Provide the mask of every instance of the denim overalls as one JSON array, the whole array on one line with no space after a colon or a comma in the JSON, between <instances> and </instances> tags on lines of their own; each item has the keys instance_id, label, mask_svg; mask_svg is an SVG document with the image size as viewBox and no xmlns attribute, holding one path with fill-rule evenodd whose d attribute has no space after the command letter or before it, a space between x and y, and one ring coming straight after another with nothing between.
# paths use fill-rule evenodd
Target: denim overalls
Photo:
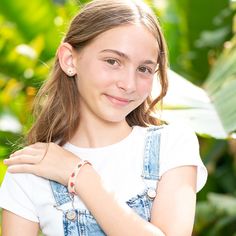
<instances>
[{"instance_id":1,"label":"denim overalls","mask_svg":"<svg viewBox=\"0 0 236 236\"><path fill-rule=\"evenodd\" d=\"M147 129L144 152L143 166L142 177L146 184L146 188L143 193L137 195L126 202L137 214L147 221L150 221L150 218L153 199L155 198L156 194L156 185L159 178L159 162L160 140L160 131L162 127L153 126ZM82 209L75 209L73 202L73 198L68 192L67 187L64 186L54 181L50 181L51 186L52 190L56 203L56 208L58 208L63 204L69 202L73 203L71 209L63 212L63 219L64 236L104 236L105 234L101 228L97 223L95 219L88 210Z\"/></svg>"}]
</instances>

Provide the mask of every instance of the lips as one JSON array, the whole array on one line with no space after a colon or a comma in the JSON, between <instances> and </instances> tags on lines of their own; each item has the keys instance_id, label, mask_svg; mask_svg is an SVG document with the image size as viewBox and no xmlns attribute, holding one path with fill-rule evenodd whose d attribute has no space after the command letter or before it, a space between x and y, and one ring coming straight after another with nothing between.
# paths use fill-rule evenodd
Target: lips
<instances>
[{"instance_id":1,"label":"lips","mask_svg":"<svg viewBox=\"0 0 236 236\"><path fill-rule=\"evenodd\" d=\"M115 105L124 106L128 105L132 100L120 97L113 96L106 94L105 95L110 102Z\"/></svg>"}]
</instances>

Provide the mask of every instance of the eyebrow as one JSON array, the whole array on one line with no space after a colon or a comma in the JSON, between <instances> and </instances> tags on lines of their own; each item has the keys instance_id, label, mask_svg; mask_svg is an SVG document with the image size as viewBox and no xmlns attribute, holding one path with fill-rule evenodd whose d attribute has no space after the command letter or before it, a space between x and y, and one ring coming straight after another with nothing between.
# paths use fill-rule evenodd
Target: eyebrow
<instances>
[{"instance_id":1,"label":"eyebrow","mask_svg":"<svg viewBox=\"0 0 236 236\"><path fill-rule=\"evenodd\" d=\"M124 53L117 50L111 49L105 49L101 51L100 52L100 53L107 52L113 53L118 55L119 56L128 60L130 60L129 56ZM141 63L154 65L156 66L157 64L158 63L151 60L145 60Z\"/></svg>"}]
</instances>

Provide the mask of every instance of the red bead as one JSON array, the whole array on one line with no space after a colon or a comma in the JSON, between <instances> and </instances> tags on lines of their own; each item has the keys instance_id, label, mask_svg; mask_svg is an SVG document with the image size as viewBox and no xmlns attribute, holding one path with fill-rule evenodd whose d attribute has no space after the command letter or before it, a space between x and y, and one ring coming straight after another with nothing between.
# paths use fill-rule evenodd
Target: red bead
<instances>
[{"instance_id":1,"label":"red bead","mask_svg":"<svg viewBox=\"0 0 236 236\"><path fill-rule=\"evenodd\" d=\"M73 187L74 185L73 181L72 183L71 181L70 186Z\"/></svg>"},{"instance_id":2,"label":"red bead","mask_svg":"<svg viewBox=\"0 0 236 236\"><path fill-rule=\"evenodd\" d=\"M71 176L72 177L76 176L75 175L74 171Z\"/></svg>"}]
</instances>

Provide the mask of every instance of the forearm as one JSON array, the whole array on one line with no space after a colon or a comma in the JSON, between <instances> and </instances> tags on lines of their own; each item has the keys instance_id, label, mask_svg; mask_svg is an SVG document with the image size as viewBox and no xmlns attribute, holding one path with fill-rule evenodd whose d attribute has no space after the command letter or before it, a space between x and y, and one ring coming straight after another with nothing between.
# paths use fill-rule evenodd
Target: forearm
<instances>
[{"instance_id":1,"label":"forearm","mask_svg":"<svg viewBox=\"0 0 236 236\"><path fill-rule=\"evenodd\" d=\"M39 224L35 222L30 221L19 216L7 210L4 210L3 208L2 217L2 236L13 236L17 235L32 236L37 236L38 234L39 228Z\"/></svg>"},{"instance_id":2,"label":"forearm","mask_svg":"<svg viewBox=\"0 0 236 236\"><path fill-rule=\"evenodd\" d=\"M161 230L152 224L148 222L143 219L124 203L124 204L119 203L113 193L109 191L103 183L100 177L94 170L91 166L85 165L81 170L78 176L76 183L76 191L98 222L107 235L113 235L111 236L122 235L127 235L131 236L142 235L149 236L147 235L164 236Z\"/></svg>"},{"instance_id":3,"label":"forearm","mask_svg":"<svg viewBox=\"0 0 236 236\"><path fill-rule=\"evenodd\" d=\"M45 178L54 180L64 185L69 184L74 187L71 183L75 183L75 189L77 193L94 216L107 235L130 235L128 236L137 235L150 235L163 236L162 230L166 236L179 235L191 236L195 210L197 170L196 166L182 166L166 172L158 183L158 197L154 200L151 214L152 218L151 223L145 221L124 203L122 204L117 201L116 197L103 183L101 178L91 166L86 164L77 171L74 179L68 178L77 162L78 169L78 157L56 145L50 143L47 154L42 160L42 156L45 155L45 148L46 144L38 143L12 154L10 159L4 161L9 166L8 171L12 173L31 173Z\"/></svg>"}]
</instances>

